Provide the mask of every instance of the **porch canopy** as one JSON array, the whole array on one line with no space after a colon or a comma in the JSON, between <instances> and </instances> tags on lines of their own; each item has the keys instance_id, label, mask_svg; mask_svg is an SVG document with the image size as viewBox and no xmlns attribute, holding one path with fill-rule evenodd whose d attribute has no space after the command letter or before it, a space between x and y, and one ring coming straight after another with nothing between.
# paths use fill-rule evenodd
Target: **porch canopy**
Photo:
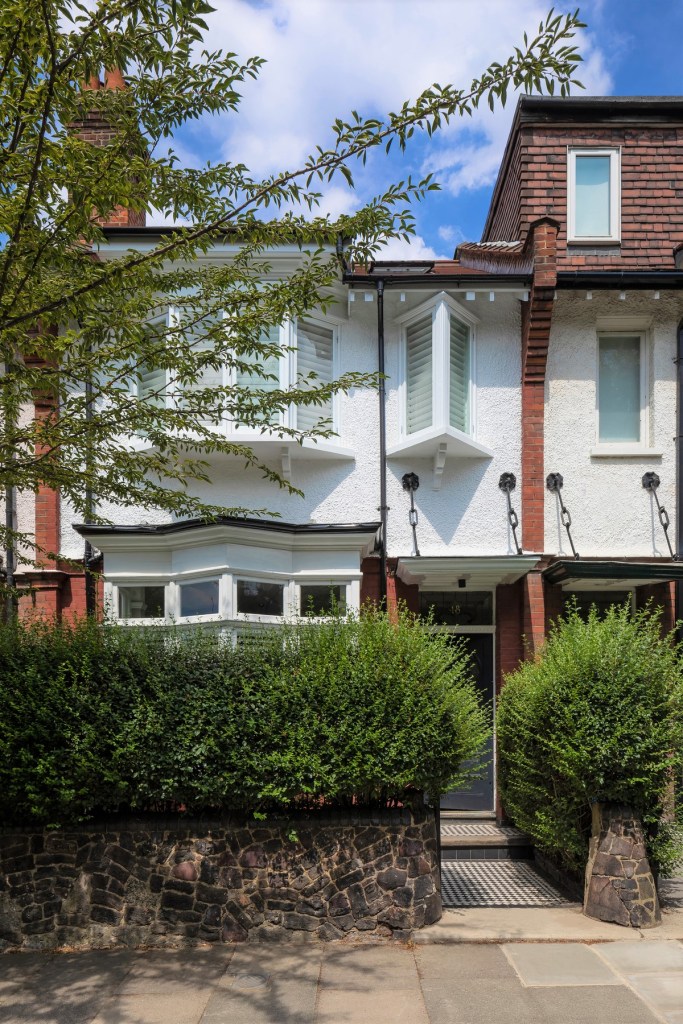
<instances>
[{"instance_id":1,"label":"porch canopy","mask_svg":"<svg viewBox=\"0 0 683 1024\"><path fill-rule=\"evenodd\" d=\"M637 560L582 558L578 559L557 559L544 569L542 575L548 583L575 590L624 589L647 585L683 580L683 562L666 559Z\"/></svg>"},{"instance_id":2,"label":"porch canopy","mask_svg":"<svg viewBox=\"0 0 683 1024\"><path fill-rule=\"evenodd\" d=\"M540 560L541 555L530 555L488 556L410 556L398 558L397 575L407 585L417 584L425 590L436 591L463 588L474 590L493 588L499 584L510 584L516 582L536 566Z\"/></svg>"}]
</instances>

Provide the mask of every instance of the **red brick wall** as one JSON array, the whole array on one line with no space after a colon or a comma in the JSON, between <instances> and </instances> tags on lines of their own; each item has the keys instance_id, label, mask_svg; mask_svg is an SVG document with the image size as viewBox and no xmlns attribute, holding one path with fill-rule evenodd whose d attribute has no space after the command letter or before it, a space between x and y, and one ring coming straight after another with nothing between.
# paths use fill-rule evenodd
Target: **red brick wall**
<instances>
[{"instance_id":1,"label":"red brick wall","mask_svg":"<svg viewBox=\"0 0 683 1024\"><path fill-rule=\"evenodd\" d=\"M558 237L558 269L674 269L673 249L683 241L683 126L641 125L637 126L564 124L548 125L522 124L514 144L513 153L496 200L497 204L484 240L524 239L532 223L540 217L551 216L561 222ZM595 246L573 246L567 252L567 150L567 146L621 147L621 245L611 253L595 253Z\"/></svg>"},{"instance_id":2,"label":"red brick wall","mask_svg":"<svg viewBox=\"0 0 683 1024\"><path fill-rule=\"evenodd\" d=\"M636 592L636 609L645 608L650 600L662 610L662 632L666 634L674 630L675 620L675 583L661 583L637 587Z\"/></svg>"}]
</instances>

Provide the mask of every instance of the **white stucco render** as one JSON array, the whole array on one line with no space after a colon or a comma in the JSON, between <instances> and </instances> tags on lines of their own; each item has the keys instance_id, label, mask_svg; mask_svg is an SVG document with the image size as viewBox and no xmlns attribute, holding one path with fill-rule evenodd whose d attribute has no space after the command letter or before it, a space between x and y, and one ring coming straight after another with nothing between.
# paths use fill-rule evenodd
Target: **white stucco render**
<instances>
[{"instance_id":1,"label":"white stucco render","mask_svg":"<svg viewBox=\"0 0 683 1024\"><path fill-rule=\"evenodd\" d=\"M545 473L560 472L564 478L563 499L572 516L572 533L578 553L587 556L669 556L668 548L653 503L641 483L644 472L655 471L661 479L658 497L671 516L670 536L675 547L675 457L676 407L675 357L677 326L683 313L683 303L676 293L662 291L657 299L652 291L631 291L621 300L618 292L594 292L589 300L585 292L561 291L557 293L548 359L545 402ZM603 457L590 454L596 446L597 340L599 329L617 329L620 323L625 330L647 325L649 449L640 454ZM545 552L566 554L570 551L565 531L560 527L555 496L545 491Z\"/></svg>"}]
</instances>

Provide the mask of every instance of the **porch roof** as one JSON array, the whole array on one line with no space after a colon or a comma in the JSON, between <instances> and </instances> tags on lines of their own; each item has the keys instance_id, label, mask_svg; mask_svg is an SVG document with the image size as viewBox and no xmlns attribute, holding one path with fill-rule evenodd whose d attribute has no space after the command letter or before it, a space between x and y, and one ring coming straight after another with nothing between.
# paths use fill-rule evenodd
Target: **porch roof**
<instances>
[{"instance_id":1,"label":"porch roof","mask_svg":"<svg viewBox=\"0 0 683 1024\"><path fill-rule=\"evenodd\" d=\"M683 562L666 559L635 560L619 559L600 559L582 558L580 559L558 559L554 561L543 570L543 576L549 583L566 587L589 590L616 588L627 588L656 583L683 580Z\"/></svg>"},{"instance_id":2,"label":"porch roof","mask_svg":"<svg viewBox=\"0 0 683 1024\"><path fill-rule=\"evenodd\" d=\"M541 556L536 554L527 555L481 556L409 556L398 558L397 575L405 584L418 584L426 590L440 590L464 587L466 589L487 589L497 585L514 583L537 566Z\"/></svg>"}]
</instances>

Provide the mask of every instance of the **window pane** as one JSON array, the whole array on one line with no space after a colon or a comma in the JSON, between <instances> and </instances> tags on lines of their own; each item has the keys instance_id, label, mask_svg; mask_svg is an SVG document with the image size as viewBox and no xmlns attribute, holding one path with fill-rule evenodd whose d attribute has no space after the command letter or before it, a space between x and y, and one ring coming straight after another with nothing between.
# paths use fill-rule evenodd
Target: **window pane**
<instances>
[{"instance_id":1,"label":"window pane","mask_svg":"<svg viewBox=\"0 0 683 1024\"><path fill-rule=\"evenodd\" d=\"M432 422L432 313L410 324L406 331L407 343L407 432L412 433L430 426Z\"/></svg>"},{"instance_id":2,"label":"window pane","mask_svg":"<svg viewBox=\"0 0 683 1024\"><path fill-rule=\"evenodd\" d=\"M282 584L238 580L237 585L237 609L239 613L259 615L283 615L284 588Z\"/></svg>"},{"instance_id":3,"label":"window pane","mask_svg":"<svg viewBox=\"0 0 683 1024\"><path fill-rule=\"evenodd\" d=\"M163 618L165 614L165 586L124 586L119 588L119 618Z\"/></svg>"},{"instance_id":4,"label":"window pane","mask_svg":"<svg viewBox=\"0 0 683 1024\"><path fill-rule=\"evenodd\" d=\"M185 330L185 337L198 357L203 357L204 353L211 353L215 348L215 334L219 324L223 323L223 318L221 314L214 314L205 318L199 323L188 326ZM193 393L207 389L219 389L223 383L223 368L222 363L212 363L205 364L201 369L196 382L184 384L183 404L188 408L192 408L193 398ZM221 423L222 410L217 401L214 407L209 407L201 417L201 422L208 425L217 426ZM180 314L188 319L193 316L192 311L183 310Z\"/></svg>"},{"instance_id":5,"label":"window pane","mask_svg":"<svg viewBox=\"0 0 683 1024\"><path fill-rule=\"evenodd\" d=\"M310 386L316 388L317 382L326 383L333 381L333 345L334 333L332 329L301 320L297 324L297 375L301 378L313 373L317 376ZM332 419L332 399L322 404L298 407L297 412L297 426L301 429L311 429L321 418Z\"/></svg>"},{"instance_id":6,"label":"window pane","mask_svg":"<svg viewBox=\"0 0 683 1024\"><path fill-rule=\"evenodd\" d=\"M611 157L607 155L575 155L575 236L580 237L609 237L611 233L610 216L610 165Z\"/></svg>"},{"instance_id":7,"label":"window pane","mask_svg":"<svg viewBox=\"0 0 683 1024\"><path fill-rule=\"evenodd\" d=\"M435 625L493 625L493 595L490 591L480 592L458 590L441 592L421 591L419 595L419 616L426 618L432 609L433 621Z\"/></svg>"},{"instance_id":8,"label":"window pane","mask_svg":"<svg viewBox=\"0 0 683 1024\"><path fill-rule=\"evenodd\" d=\"M166 390L166 371L147 363L143 363L138 371L137 393L139 399L146 401L153 405L161 407L165 406Z\"/></svg>"},{"instance_id":9,"label":"window pane","mask_svg":"<svg viewBox=\"0 0 683 1024\"><path fill-rule=\"evenodd\" d=\"M346 587L341 585L326 585L301 585L300 590L300 614L320 616L330 614L333 608L343 614L346 609Z\"/></svg>"},{"instance_id":10,"label":"window pane","mask_svg":"<svg viewBox=\"0 0 683 1024\"><path fill-rule=\"evenodd\" d=\"M450 397L449 401L451 426L466 433L469 433L469 388L470 366L470 348L469 329L450 313Z\"/></svg>"},{"instance_id":11,"label":"window pane","mask_svg":"<svg viewBox=\"0 0 683 1024\"><path fill-rule=\"evenodd\" d=\"M180 616L210 615L218 613L219 589L218 580L180 584Z\"/></svg>"},{"instance_id":12,"label":"window pane","mask_svg":"<svg viewBox=\"0 0 683 1024\"><path fill-rule=\"evenodd\" d=\"M247 391L257 389L268 392L279 390L280 356L272 355L265 357L260 353L239 355L240 362L248 364L244 368L236 371L236 384ZM279 344L280 336L279 327L275 326L270 328L261 337L261 344ZM280 415L274 411L269 417L261 415L255 417L247 424L251 426L262 422L276 423Z\"/></svg>"},{"instance_id":13,"label":"window pane","mask_svg":"<svg viewBox=\"0 0 683 1024\"><path fill-rule=\"evenodd\" d=\"M598 384L599 440L607 442L624 441L640 441L641 370L640 365L640 354L641 342L639 336L612 336L599 338L599 380Z\"/></svg>"}]
</instances>

